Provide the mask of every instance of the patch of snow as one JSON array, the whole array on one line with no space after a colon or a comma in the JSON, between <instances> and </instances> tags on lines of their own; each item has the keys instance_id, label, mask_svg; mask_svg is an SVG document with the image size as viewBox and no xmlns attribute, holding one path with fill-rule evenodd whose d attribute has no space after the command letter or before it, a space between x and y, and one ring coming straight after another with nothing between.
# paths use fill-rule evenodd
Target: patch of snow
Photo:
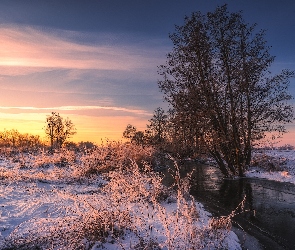
<instances>
[{"instance_id":1,"label":"patch of snow","mask_svg":"<svg viewBox=\"0 0 295 250\"><path fill-rule=\"evenodd\" d=\"M294 184L295 184L295 150L266 150L262 152L268 156L273 157L279 161L283 162L286 164L279 166L282 170L274 171L267 171L262 168L258 167L260 166L250 167L249 170L244 174L248 177L252 177L261 178L282 182L288 182Z\"/></svg>"}]
</instances>

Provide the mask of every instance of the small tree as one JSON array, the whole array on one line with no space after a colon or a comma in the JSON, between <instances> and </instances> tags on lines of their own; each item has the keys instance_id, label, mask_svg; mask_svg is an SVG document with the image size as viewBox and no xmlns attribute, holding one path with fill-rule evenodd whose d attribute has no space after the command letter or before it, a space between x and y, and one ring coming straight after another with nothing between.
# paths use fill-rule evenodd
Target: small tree
<instances>
[{"instance_id":1,"label":"small tree","mask_svg":"<svg viewBox=\"0 0 295 250\"><path fill-rule=\"evenodd\" d=\"M58 114L60 113L52 112L50 116L47 117L46 122L45 132L47 136L50 140L51 150L55 147L60 148L66 140L76 133L74 125L71 120L70 121L67 117L65 120Z\"/></svg>"},{"instance_id":2,"label":"small tree","mask_svg":"<svg viewBox=\"0 0 295 250\"><path fill-rule=\"evenodd\" d=\"M134 136L137 130L136 127L130 124L129 123L123 133L123 137L126 139L129 139L131 142L131 140Z\"/></svg>"},{"instance_id":3,"label":"small tree","mask_svg":"<svg viewBox=\"0 0 295 250\"><path fill-rule=\"evenodd\" d=\"M168 117L165 113L165 112L162 108L158 107L154 112L153 117L149 120L150 124L146 126L148 127L147 128L146 132L148 136L151 143L152 144L158 145L162 146L165 141L167 133Z\"/></svg>"},{"instance_id":4,"label":"small tree","mask_svg":"<svg viewBox=\"0 0 295 250\"><path fill-rule=\"evenodd\" d=\"M142 145L145 144L145 136L144 132L140 131L137 131L136 127L130 124L128 124L124 132L123 131L123 136L125 139L129 139L131 143L134 143L138 145Z\"/></svg>"},{"instance_id":5,"label":"small tree","mask_svg":"<svg viewBox=\"0 0 295 250\"><path fill-rule=\"evenodd\" d=\"M137 145L144 145L146 142L146 137L144 133L145 132L140 131L136 131L132 139L131 138L131 142L136 144Z\"/></svg>"},{"instance_id":6,"label":"small tree","mask_svg":"<svg viewBox=\"0 0 295 250\"><path fill-rule=\"evenodd\" d=\"M214 159L225 176L239 175L243 176L246 166L250 164L252 147L268 133L273 132L286 132L283 124L293 121L293 107L286 102L292 98L287 91L290 77L294 77L294 71L284 70L279 74L272 77L269 69L274 59L270 54L264 38L264 31L255 32L256 25L249 25L243 20L241 12L229 13L226 4L205 15L197 12L186 18L183 26L176 26L176 30L170 37L174 45L172 52L167 55L167 64L159 66L159 73L163 76L163 80L159 81L159 87L164 92L165 98L171 105L179 123L184 128L195 133L195 137L203 144Z\"/></svg>"},{"instance_id":7,"label":"small tree","mask_svg":"<svg viewBox=\"0 0 295 250\"><path fill-rule=\"evenodd\" d=\"M174 112L174 110L169 110L168 123L166 127L167 132L166 139L169 143L169 150L173 153L179 157L183 158L188 157L195 157L199 154L202 154L205 150L198 136L198 127L193 125L192 121L190 116L184 116L178 113ZM190 126L187 125L190 124Z\"/></svg>"}]
</instances>

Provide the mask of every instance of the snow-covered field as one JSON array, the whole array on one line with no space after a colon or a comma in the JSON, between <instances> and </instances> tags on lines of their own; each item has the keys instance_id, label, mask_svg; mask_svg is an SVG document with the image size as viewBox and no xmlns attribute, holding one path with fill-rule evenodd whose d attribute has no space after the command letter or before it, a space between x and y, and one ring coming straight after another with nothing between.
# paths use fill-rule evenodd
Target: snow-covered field
<instances>
[{"instance_id":1,"label":"snow-covered field","mask_svg":"<svg viewBox=\"0 0 295 250\"><path fill-rule=\"evenodd\" d=\"M162 177L150 170L148 164L139 167L134 161L139 159L148 160L152 153L150 149L135 148L131 145L123 145L117 144L99 148L90 152L77 153L70 151L63 151L52 154L41 152L34 154L20 153L16 154L7 152L0 157L0 249L155 249L241 249L238 238L231 230L230 217L214 218L188 193L188 183L184 180L175 179L178 190L165 188L161 183ZM295 151L283 151L274 150L255 153L253 165L245 174L249 177L255 177L295 183Z\"/></svg>"},{"instance_id":2,"label":"snow-covered field","mask_svg":"<svg viewBox=\"0 0 295 250\"><path fill-rule=\"evenodd\" d=\"M149 169L148 165L144 165L139 168L135 161L139 159L148 159L152 152L147 149L139 149L129 145L108 145L90 152L78 153L67 151L56 153L52 155L42 152L35 154L10 154L2 155L0 161L0 249L153 249L241 249L237 237L231 230L230 217L214 218L196 201L189 195L187 181L176 178L177 191L164 187L161 183L161 176ZM107 172L103 170L114 170Z\"/></svg>"},{"instance_id":3,"label":"snow-covered field","mask_svg":"<svg viewBox=\"0 0 295 250\"><path fill-rule=\"evenodd\" d=\"M246 173L246 177L254 177L261 178L283 182L289 182L295 184L295 150L265 150L263 151L255 152L254 159L257 158L257 164L253 164L253 165Z\"/></svg>"}]
</instances>

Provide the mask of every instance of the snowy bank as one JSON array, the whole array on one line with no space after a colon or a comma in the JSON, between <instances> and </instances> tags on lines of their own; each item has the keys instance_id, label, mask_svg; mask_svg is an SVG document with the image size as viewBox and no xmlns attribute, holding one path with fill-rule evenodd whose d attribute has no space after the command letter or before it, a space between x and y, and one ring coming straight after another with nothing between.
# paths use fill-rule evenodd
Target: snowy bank
<instances>
[{"instance_id":1,"label":"snowy bank","mask_svg":"<svg viewBox=\"0 0 295 250\"><path fill-rule=\"evenodd\" d=\"M282 182L287 182L295 184L295 150L265 150L259 151L254 153L254 158L265 158L264 162L259 164L255 164L250 167L246 173L246 177L251 177L262 178Z\"/></svg>"}]
</instances>

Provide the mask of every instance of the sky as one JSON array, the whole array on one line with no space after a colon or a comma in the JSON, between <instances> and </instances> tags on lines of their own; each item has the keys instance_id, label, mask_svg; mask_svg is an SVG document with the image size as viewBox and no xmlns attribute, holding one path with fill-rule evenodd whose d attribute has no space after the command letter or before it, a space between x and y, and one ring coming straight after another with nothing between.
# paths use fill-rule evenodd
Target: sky
<instances>
[{"instance_id":1,"label":"sky","mask_svg":"<svg viewBox=\"0 0 295 250\"><path fill-rule=\"evenodd\" d=\"M61 116L72 120L78 133L73 137L73 141L90 141L98 143L105 140L121 140L123 132L128 123L136 126L138 130L144 130L155 109L161 107L167 110L167 104L163 100L163 95L158 88L157 81L162 79L157 72L157 67L166 62L166 56L173 48L169 35L175 30L175 25L182 25L185 16L197 11L205 13L227 2L229 11L243 11L244 19L251 24L257 23L259 29L266 29L266 39L271 47L271 54L277 56L271 69L274 74L285 68L295 69L295 1L289 0L230 0L226 1L214 0L89 0L53 0L49 1L37 0L0 0L0 131L7 129L16 129L21 132L45 136L44 129L46 118L52 112L58 112ZM283 143L295 144L295 125L287 125L290 133L282 139ZM290 92L295 96L295 80L291 79Z\"/></svg>"}]
</instances>

